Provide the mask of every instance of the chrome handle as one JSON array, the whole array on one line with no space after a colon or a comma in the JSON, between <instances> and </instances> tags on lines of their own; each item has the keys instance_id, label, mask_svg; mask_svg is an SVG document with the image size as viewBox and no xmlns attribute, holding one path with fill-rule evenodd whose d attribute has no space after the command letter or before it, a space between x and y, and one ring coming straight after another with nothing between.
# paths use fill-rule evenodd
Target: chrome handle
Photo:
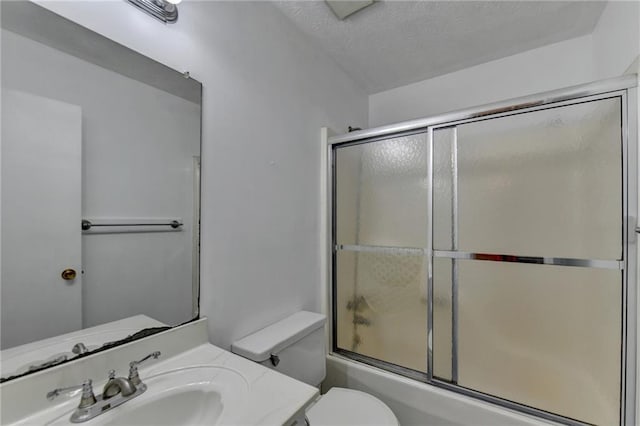
<instances>
[{"instance_id":1,"label":"chrome handle","mask_svg":"<svg viewBox=\"0 0 640 426\"><path fill-rule=\"evenodd\" d=\"M91 406L96 403L96 399L93 392L92 383L92 379L87 379L81 385L77 385L68 387L55 389L52 391L48 392L46 396L49 401L53 400L62 394L68 393L82 388L82 394L80 403L78 407L81 408L85 408Z\"/></svg>"},{"instance_id":2,"label":"chrome handle","mask_svg":"<svg viewBox=\"0 0 640 426\"><path fill-rule=\"evenodd\" d=\"M140 364L146 361L151 358L156 359L161 355L161 352L160 351L156 351L146 356L140 360L138 361L134 361L130 362L130 367L139 365Z\"/></svg>"},{"instance_id":3,"label":"chrome handle","mask_svg":"<svg viewBox=\"0 0 640 426\"><path fill-rule=\"evenodd\" d=\"M79 385L71 386L70 387L54 389L46 394L46 398L51 401L52 400L53 400L62 394L68 393L83 388L84 384Z\"/></svg>"},{"instance_id":4,"label":"chrome handle","mask_svg":"<svg viewBox=\"0 0 640 426\"><path fill-rule=\"evenodd\" d=\"M142 383L138 372L138 365L146 361L151 358L156 359L161 355L161 351L155 351L138 361L134 361L130 362L129 367L129 376L128 378L131 383L136 386L140 385Z\"/></svg>"}]
</instances>

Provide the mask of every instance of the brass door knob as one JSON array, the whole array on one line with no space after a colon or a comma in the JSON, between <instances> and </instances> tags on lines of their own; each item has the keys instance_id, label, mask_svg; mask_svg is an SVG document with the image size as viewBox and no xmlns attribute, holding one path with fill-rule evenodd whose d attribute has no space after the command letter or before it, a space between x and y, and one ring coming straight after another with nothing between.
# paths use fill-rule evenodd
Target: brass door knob
<instances>
[{"instance_id":1,"label":"brass door knob","mask_svg":"<svg viewBox=\"0 0 640 426\"><path fill-rule=\"evenodd\" d=\"M75 270L73 269L68 268L68 269L63 270L61 274L62 279L67 280L73 280L75 279L77 274Z\"/></svg>"}]
</instances>

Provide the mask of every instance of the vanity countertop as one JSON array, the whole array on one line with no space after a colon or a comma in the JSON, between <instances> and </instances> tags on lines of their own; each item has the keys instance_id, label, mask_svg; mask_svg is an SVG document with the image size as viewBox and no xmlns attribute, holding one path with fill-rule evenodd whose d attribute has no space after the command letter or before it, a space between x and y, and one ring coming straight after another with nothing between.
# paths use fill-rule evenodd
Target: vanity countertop
<instances>
[{"instance_id":1,"label":"vanity countertop","mask_svg":"<svg viewBox=\"0 0 640 426\"><path fill-rule=\"evenodd\" d=\"M192 389L211 385L211 389L218 389L217 406L215 410L207 408L207 412L216 412L211 421L203 414L182 421L178 424L259 425L290 425L304 413L304 409L319 396L318 389L203 341L177 352L168 349L189 340L179 335L179 328L197 328L206 330L206 325L200 320L167 332L167 337L163 340L162 333L113 350L111 358L96 361L100 369L107 364L117 369L117 375L126 376L127 364L116 358L129 359L131 355L115 352L124 350L130 352L134 345L136 354L160 350L163 354L158 360L139 370L141 378L149 387L144 394L82 424L89 426L112 424L149 424L138 416L134 422L127 412L143 405L172 406L174 399L159 400L171 393L187 392L182 400L194 406L194 397L188 394ZM50 390L45 382L57 381L61 386L69 385L67 375L62 367L68 369L74 366L67 365L44 372L52 377L39 379L35 374L30 387L26 381L29 377L22 378L20 386L2 389L3 403L8 392L15 392L13 400L31 389L31 397L41 399L44 403L33 407L28 415L11 416L13 421L2 424L21 425L43 424L52 425L70 425L69 418L79 402L79 395L63 396L52 402L47 402L43 396ZM94 393L99 395L106 380L106 375L100 380L94 380ZM170 377L185 377L185 373L191 377L187 384L180 385ZM163 424L174 424L165 418ZM80 366L83 370L88 371L88 366ZM203 335L200 330L196 334Z\"/></svg>"}]
</instances>

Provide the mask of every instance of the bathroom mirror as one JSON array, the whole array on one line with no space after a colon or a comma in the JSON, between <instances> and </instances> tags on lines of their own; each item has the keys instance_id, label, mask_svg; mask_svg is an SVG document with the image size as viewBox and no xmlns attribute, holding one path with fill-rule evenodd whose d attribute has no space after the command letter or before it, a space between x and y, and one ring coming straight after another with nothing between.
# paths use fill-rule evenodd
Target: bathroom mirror
<instances>
[{"instance_id":1,"label":"bathroom mirror","mask_svg":"<svg viewBox=\"0 0 640 426\"><path fill-rule=\"evenodd\" d=\"M1 36L2 130L1 161L1 376L3 381L85 356L198 318L201 85L186 73L180 73L28 1L1 2L2 32Z\"/></svg>"}]
</instances>

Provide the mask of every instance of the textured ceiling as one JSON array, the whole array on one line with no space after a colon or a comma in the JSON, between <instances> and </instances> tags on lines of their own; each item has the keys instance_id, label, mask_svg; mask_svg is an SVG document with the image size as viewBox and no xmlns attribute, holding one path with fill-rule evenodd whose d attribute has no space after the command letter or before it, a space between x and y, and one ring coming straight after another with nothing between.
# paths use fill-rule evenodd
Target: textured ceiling
<instances>
[{"instance_id":1,"label":"textured ceiling","mask_svg":"<svg viewBox=\"0 0 640 426\"><path fill-rule=\"evenodd\" d=\"M338 20L323 0L310 1L279 1L274 3L298 28L309 35L321 49L325 50L346 72L370 93L374 93L433 77L552 43L590 33L604 8L605 2L577 1L380 1L342 21Z\"/></svg>"}]
</instances>

